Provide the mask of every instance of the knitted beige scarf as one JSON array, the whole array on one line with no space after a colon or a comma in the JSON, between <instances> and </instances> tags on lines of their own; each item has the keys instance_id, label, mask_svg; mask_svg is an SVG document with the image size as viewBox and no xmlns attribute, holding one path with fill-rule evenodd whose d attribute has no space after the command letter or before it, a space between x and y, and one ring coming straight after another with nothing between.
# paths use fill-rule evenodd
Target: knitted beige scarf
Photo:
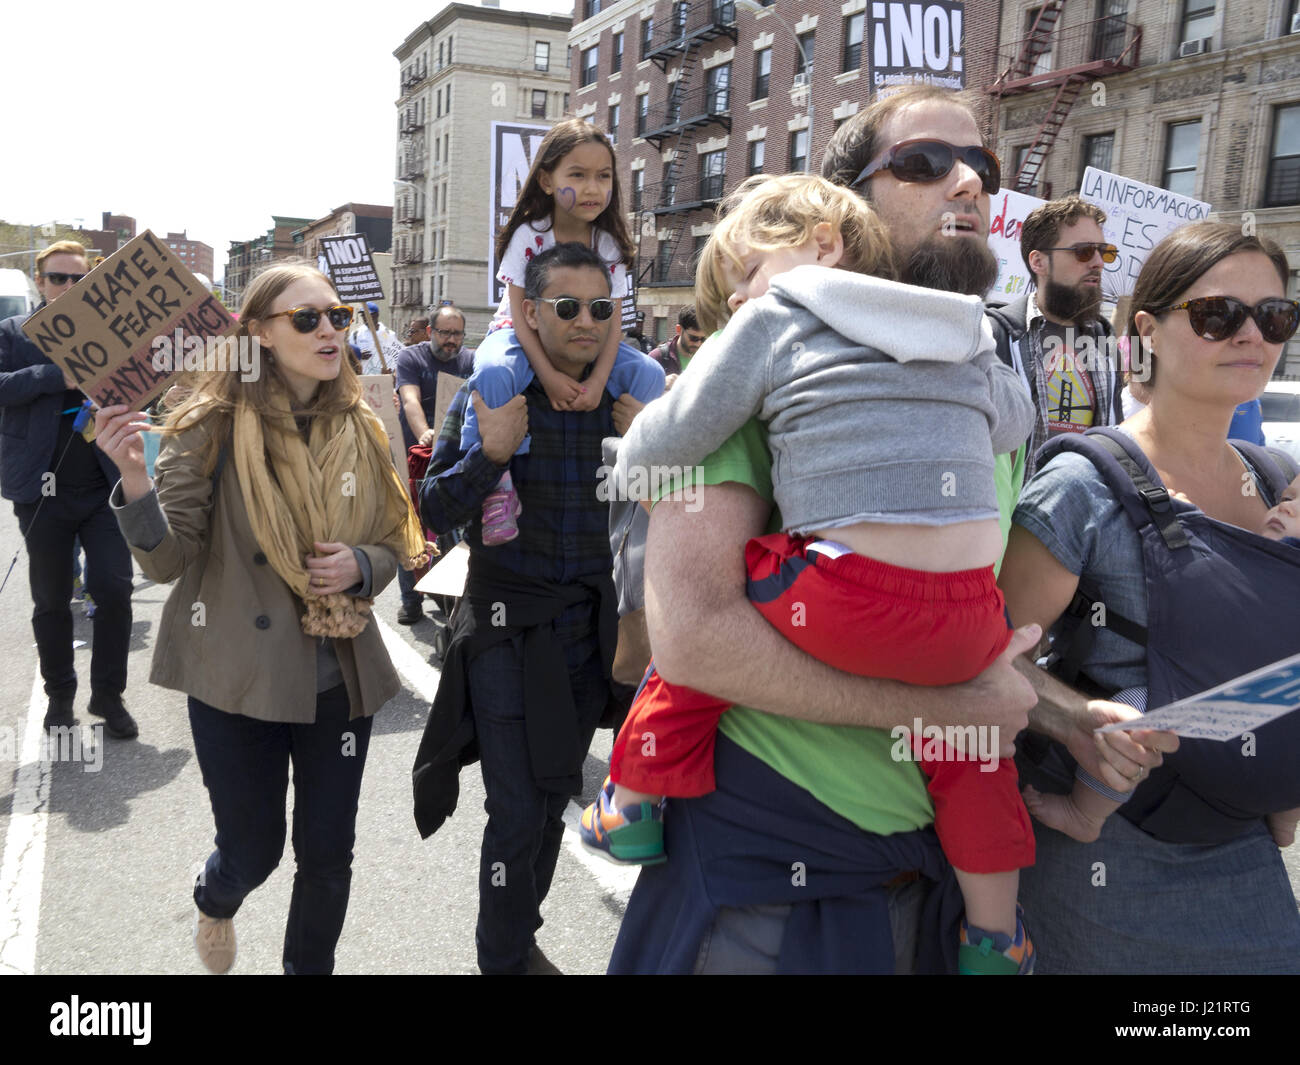
<instances>
[{"instance_id":1,"label":"knitted beige scarf","mask_svg":"<svg viewBox=\"0 0 1300 1065\"><path fill-rule=\"evenodd\" d=\"M424 562L425 539L408 493L393 467L383 424L362 400L347 414L313 416L308 440L299 432L285 390L273 391L274 416L262 416L245 404L238 404L234 417L233 451L244 502L256 540L273 568L307 607L300 623L305 634L351 639L363 631L370 617L371 600L340 593L319 596L313 592L304 558L315 553L315 542L339 542L351 546L370 544L390 546L406 570Z\"/></svg>"}]
</instances>

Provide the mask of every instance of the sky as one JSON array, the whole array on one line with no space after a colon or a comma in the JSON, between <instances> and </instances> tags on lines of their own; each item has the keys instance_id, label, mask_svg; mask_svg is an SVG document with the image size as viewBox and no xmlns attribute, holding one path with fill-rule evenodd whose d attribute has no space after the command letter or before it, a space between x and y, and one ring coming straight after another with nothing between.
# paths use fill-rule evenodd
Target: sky
<instances>
[{"instance_id":1,"label":"sky","mask_svg":"<svg viewBox=\"0 0 1300 1065\"><path fill-rule=\"evenodd\" d=\"M448 5L440 0L291 3L284 0L228 0L206 4L129 0L115 5L82 0L5 3L0 90L7 134L0 174L0 220L26 225L57 221L99 229L103 211L135 217L139 231L180 232L213 246L220 278L229 241L251 239L271 227L273 214L317 218L348 201L392 205L399 73L393 52L418 25ZM502 9L572 14L567 0L501 0Z\"/></svg>"}]
</instances>

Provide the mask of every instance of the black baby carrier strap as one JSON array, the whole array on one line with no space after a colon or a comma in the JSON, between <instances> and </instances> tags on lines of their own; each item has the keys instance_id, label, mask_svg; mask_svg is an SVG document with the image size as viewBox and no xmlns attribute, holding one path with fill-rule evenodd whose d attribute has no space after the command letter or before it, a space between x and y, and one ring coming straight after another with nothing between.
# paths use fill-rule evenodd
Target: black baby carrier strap
<instances>
[{"instance_id":1,"label":"black baby carrier strap","mask_svg":"<svg viewBox=\"0 0 1300 1065\"><path fill-rule=\"evenodd\" d=\"M1142 539L1149 616L1144 630L1108 609L1099 613L1108 629L1146 648L1148 707L1155 709L1300 652L1300 550L1210 518L1193 505L1172 499L1145 455L1131 438L1112 428L1093 428L1086 433L1058 436L1040 450L1040 468L1059 451L1073 451L1089 457ZM1263 815L1300 805L1300 712L1263 724L1251 737L1224 742L1185 738L1118 811L1146 833L1169 842L1206 845L1224 842L1252 830ZM1089 617L1097 602L1081 586L1069 619L1054 642L1052 669L1070 684L1083 680L1078 668L1097 629ZM1256 476L1243 478L1243 491L1254 491L1257 480L1267 503L1272 506L1288 483L1291 461L1255 445L1233 442Z\"/></svg>"}]
</instances>

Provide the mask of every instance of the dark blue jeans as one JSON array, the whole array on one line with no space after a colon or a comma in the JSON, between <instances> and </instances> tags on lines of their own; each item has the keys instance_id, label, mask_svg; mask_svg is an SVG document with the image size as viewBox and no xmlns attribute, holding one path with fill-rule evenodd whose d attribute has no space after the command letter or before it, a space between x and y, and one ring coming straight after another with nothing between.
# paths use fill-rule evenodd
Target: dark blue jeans
<instances>
[{"instance_id":1,"label":"dark blue jeans","mask_svg":"<svg viewBox=\"0 0 1300 1065\"><path fill-rule=\"evenodd\" d=\"M197 759L211 800L216 827L216 847L194 889L196 906L212 918L233 918L245 897L265 880L278 865L284 848L288 769L292 760L294 789L293 842L296 867L283 953L284 971L290 974L327 974L333 971L335 949L347 911L358 799L371 730L371 718L348 719L349 702L345 686L341 685L317 695L317 718L314 724L272 723L222 711L189 697L189 712Z\"/></svg>"},{"instance_id":2,"label":"dark blue jeans","mask_svg":"<svg viewBox=\"0 0 1300 1065\"><path fill-rule=\"evenodd\" d=\"M563 814L571 796L543 791L534 783L525 731L522 638L514 637L487 649L469 663L469 683L481 760L488 818L483 837L479 883L480 903L476 934L478 965L483 974L524 973L536 932L541 926L540 906L549 891L563 836ZM608 682L603 676L597 639L594 633L564 643L579 727L581 749L575 756L584 757L608 697Z\"/></svg>"},{"instance_id":3,"label":"dark blue jeans","mask_svg":"<svg viewBox=\"0 0 1300 1065\"><path fill-rule=\"evenodd\" d=\"M91 691L118 696L125 690L132 619L131 595L133 573L131 555L107 500L106 489L83 490L64 486L52 495L32 504L13 504L29 557L29 581L34 604L32 622L46 695L74 695L77 688L71 608L74 541L79 537L86 554L86 590L96 603L90 671Z\"/></svg>"},{"instance_id":4,"label":"dark blue jeans","mask_svg":"<svg viewBox=\"0 0 1300 1065\"><path fill-rule=\"evenodd\" d=\"M416 580L413 572L399 566L397 576L402 605L414 608L422 606L422 595L415 591Z\"/></svg>"}]
</instances>

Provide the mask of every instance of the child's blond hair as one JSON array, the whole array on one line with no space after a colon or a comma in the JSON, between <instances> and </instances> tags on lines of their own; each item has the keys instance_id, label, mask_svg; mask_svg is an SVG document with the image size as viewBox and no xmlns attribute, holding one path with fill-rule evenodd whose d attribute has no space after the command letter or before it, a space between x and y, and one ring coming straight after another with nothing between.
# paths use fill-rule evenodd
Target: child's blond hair
<instances>
[{"instance_id":1,"label":"child's blond hair","mask_svg":"<svg viewBox=\"0 0 1300 1065\"><path fill-rule=\"evenodd\" d=\"M730 317L728 300L735 290L727 279L728 267L737 272L743 267L739 250L768 251L801 246L813 239L814 226L826 221L843 237L844 253L839 264L844 269L891 279L895 277L894 259L887 229L870 206L852 191L812 174L798 173L779 176L757 175L746 180L719 205L719 220L700 256L696 284L696 310L701 325L706 334L722 327Z\"/></svg>"}]
</instances>

